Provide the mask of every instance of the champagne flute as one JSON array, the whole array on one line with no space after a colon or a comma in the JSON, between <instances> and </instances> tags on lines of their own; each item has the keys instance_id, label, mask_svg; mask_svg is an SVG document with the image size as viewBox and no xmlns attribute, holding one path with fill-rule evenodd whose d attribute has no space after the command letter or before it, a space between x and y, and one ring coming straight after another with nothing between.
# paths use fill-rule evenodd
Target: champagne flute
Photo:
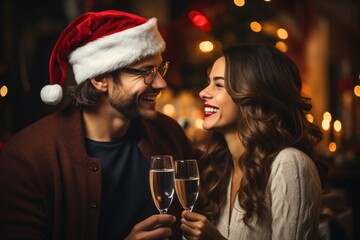
<instances>
[{"instance_id":1,"label":"champagne flute","mask_svg":"<svg viewBox=\"0 0 360 240\"><path fill-rule=\"evenodd\" d=\"M175 187L177 195L181 204L185 210L192 211L198 196L199 190L199 172L197 162L195 159L189 159L187 160L179 160L175 161Z\"/></svg>"},{"instance_id":2,"label":"champagne flute","mask_svg":"<svg viewBox=\"0 0 360 240\"><path fill-rule=\"evenodd\" d=\"M149 179L151 192L153 200L157 208L161 214L166 214L172 202L174 194L174 173L173 160L172 156L168 155L157 155L151 157L150 166Z\"/></svg>"}]
</instances>

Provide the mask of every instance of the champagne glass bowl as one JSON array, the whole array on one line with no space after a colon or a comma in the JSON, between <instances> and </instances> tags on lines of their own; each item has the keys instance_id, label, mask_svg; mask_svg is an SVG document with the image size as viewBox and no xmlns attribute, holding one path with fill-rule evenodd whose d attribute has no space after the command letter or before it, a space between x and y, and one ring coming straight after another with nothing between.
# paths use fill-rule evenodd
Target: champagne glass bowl
<instances>
[{"instance_id":1,"label":"champagne glass bowl","mask_svg":"<svg viewBox=\"0 0 360 240\"><path fill-rule=\"evenodd\" d=\"M161 215L162 214L166 214L172 202L174 195L174 167L173 160L172 156L168 155L157 155L151 157L150 164L149 180L152 197L155 204Z\"/></svg>"},{"instance_id":2,"label":"champagne glass bowl","mask_svg":"<svg viewBox=\"0 0 360 240\"><path fill-rule=\"evenodd\" d=\"M198 167L196 159L188 159L186 160L176 160L174 165L175 167L175 187L177 195L181 204L185 210L192 211L198 196L199 190L199 180L200 180Z\"/></svg>"}]
</instances>

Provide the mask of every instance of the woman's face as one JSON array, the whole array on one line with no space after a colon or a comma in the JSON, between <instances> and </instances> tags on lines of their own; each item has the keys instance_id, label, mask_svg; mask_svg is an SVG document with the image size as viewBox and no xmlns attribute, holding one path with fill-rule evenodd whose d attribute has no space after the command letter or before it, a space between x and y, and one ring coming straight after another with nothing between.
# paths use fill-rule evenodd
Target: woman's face
<instances>
[{"instance_id":1,"label":"woman's face","mask_svg":"<svg viewBox=\"0 0 360 240\"><path fill-rule=\"evenodd\" d=\"M214 130L223 133L227 131L232 131L236 129L236 123L239 117L239 110L237 105L235 104L225 88L225 57L221 57L215 61L211 70L208 81L208 86L201 91L199 95L205 101L204 106L204 117L203 128L207 130Z\"/></svg>"}]
</instances>

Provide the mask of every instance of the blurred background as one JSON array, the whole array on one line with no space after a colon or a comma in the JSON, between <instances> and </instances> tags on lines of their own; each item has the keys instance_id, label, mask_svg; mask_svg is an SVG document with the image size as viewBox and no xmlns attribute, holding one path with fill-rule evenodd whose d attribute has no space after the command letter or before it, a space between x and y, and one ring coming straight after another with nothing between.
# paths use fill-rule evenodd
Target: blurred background
<instances>
[{"instance_id":1,"label":"blurred background","mask_svg":"<svg viewBox=\"0 0 360 240\"><path fill-rule=\"evenodd\" d=\"M360 0L207 0L135 0L131 1L111 0L1 0L0 26L0 150L12 135L42 117L63 107L66 102L66 97L60 106L50 107L41 102L39 95L40 89L49 82L48 73L48 62L51 51L62 30L82 12L114 9L127 11L149 18L158 17L159 29L168 45L163 57L170 61L170 69L165 78L170 86L160 96L158 109L177 120L184 128L189 137L200 148L208 135L202 128L203 107L198 94L206 82L208 69L221 49L239 43L266 43L274 45L295 61L299 67L303 81L303 94L313 99L313 110L308 116L309 121L316 121L324 132L324 139L318 147L317 152L330 166L329 178L334 189L324 197L324 210L322 216L322 225L328 235L326 239L360 239L360 99Z\"/></svg>"}]
</instances>

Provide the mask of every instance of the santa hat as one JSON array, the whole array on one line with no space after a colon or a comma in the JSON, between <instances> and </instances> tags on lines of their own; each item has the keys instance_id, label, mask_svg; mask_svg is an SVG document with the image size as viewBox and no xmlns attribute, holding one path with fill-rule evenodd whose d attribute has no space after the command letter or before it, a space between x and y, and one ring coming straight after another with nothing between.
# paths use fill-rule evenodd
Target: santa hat
<instances>
[{"instance_id":1,"label":"santa hat","mask_svg":"<svg viewBox=\"0 0 360 240\"><path fill-rule=\"evenodd\" d=\"M51 105L56 105L62 100L62 86L65 80L68 67L72 65L75 81L79 84L87 79L127 66L145 57L154 55L161 53L165 50L165 43L158 30L156 17L148 20L139 16L124 12L112 10L97 12L89 12L80 16L67 26L58 39L51 54L49 66L50 84L43 87L40 93L42 101Z\"/></svg>"}]
</instances>

